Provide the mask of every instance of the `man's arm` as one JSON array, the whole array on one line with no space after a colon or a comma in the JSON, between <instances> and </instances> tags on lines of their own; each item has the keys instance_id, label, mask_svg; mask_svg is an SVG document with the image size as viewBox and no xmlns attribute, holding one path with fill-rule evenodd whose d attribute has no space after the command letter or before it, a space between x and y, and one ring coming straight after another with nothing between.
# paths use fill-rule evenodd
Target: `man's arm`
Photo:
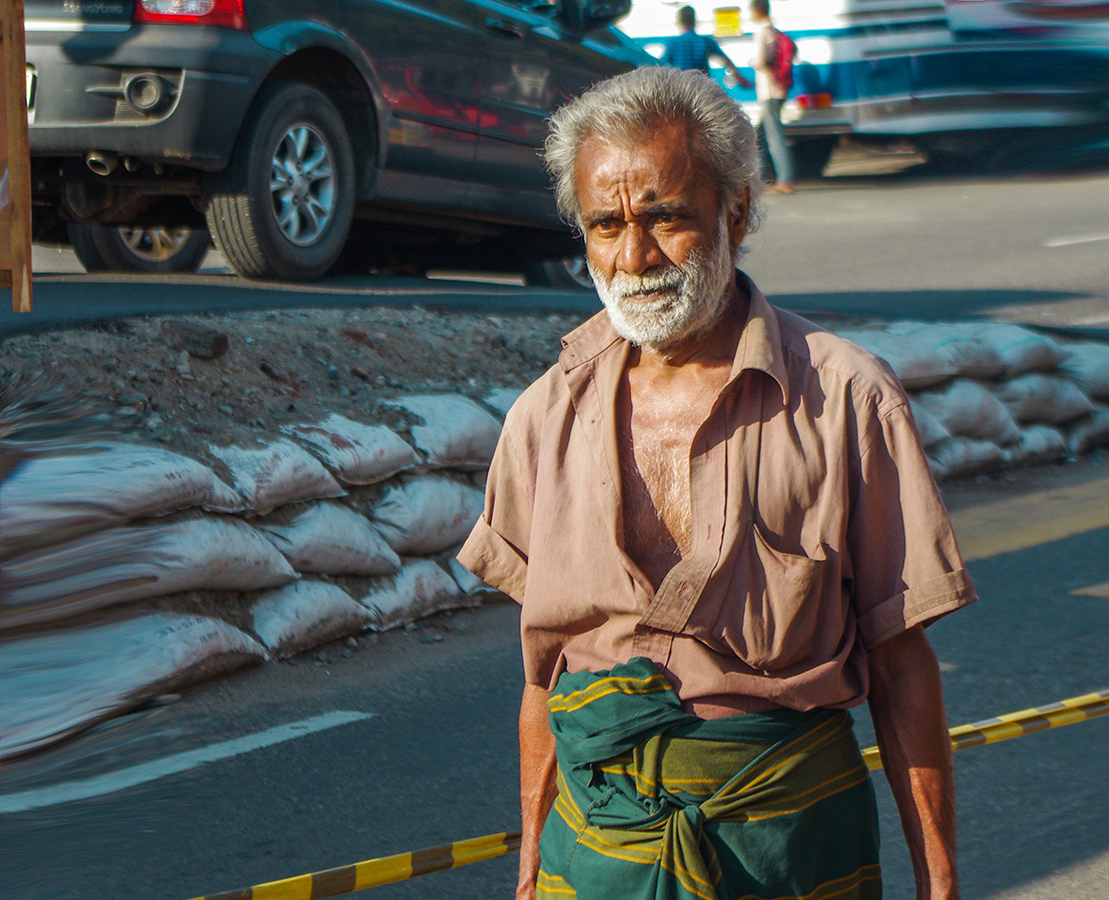
<instances>
[{"instance_id":1,"label":"man's arm","mask_svg":"<svg viewBox=\"0 0 1109 900\"><path fill-rule=\"evenodd\" d=\"M720 58L724 61L727 74L733 79L735 83L745 88L752 88L752 83L741 74L739 70L731 60L726 56L721 54Z\"/></svg>"},{"instance_id":2,"label":"man's arm","mask_svg":"<svg viewBox=\"0 0 1109 900\"><path fill-rule=\"evenodd\" d=\"M709 56L718 58L723 61L726 72L736 83L746 88L751 88L751 83L740 74L739 70L733 62L724 52L714 38L709 37Z\"/></svg>"},{"instance_id":3,"label":"man's arm","mask_svg":"<svg viewBox=\"0 0 1109 900\"><path fill-rule=\"evenodd\" d=\"M539 868L539 839L544 824L557 795L556 780L555 740L550 730L547 702L551 692L531 684L525 684L519 718L520 770L522 829L518 886L516 894L518 900L533 900L536 892L536 881Z\"/></svg>"},{"instance_id":4,"label":"man's arm","mask_svg":"<svg viewBox=\"0 0 1109 900\"><path fill-rule=\"evenodd\" d=\"M958 890L955 860L955 802L953 761L944 708L938 662L921 626L916 626L878 645L871 653L869 704L886 775L894 795L913 862L918 900L958 900Z\"/></svg>"}]
</instances>

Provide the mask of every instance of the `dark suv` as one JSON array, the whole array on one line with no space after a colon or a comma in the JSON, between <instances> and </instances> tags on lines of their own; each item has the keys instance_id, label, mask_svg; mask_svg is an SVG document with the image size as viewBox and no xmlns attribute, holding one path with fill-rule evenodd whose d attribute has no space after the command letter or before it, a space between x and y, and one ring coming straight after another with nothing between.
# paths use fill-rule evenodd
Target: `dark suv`
<instances>
[{"instance_id":1,"label":"dark suv","mask_svg":"<svg viewBox=\"0 0 1109 900\"><path fill-rule=\"evenodd\" d=\"M609 24L628 10L629 0L558 0L554 3L501 0L26 0L26 23L32 180L39 234L66 221L79 251L111 256L100 232L186 235L207 225L224 257L242 276L309 280L330 270L356 229L346 254L361 265L479 265L510 270L577 252L568 229L559 222L539 157L547 115L594 82L653 59Z\"/></svg>"}]
</instances>

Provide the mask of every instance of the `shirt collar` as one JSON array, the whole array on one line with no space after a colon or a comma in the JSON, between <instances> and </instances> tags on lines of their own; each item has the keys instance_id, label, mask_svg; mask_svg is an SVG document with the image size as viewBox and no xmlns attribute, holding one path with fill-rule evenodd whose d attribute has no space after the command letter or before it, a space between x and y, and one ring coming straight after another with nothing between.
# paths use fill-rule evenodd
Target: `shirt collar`
<instances>
[{"instance_id":1,"label":"shirt collar","mask_svg":"<svg viewBox=\"0 0 1109 900\"><path fill-rule=\"evenodd\" d=\"M761 371L771 376L779 384L784 402L789 402L789 388L779 323L777 313L751 279L741 271L736 273L742 288L745 284L750 299L748 316L739 341L731 374L730 382L735 380L743 371L750 369Z\"/></svg>"},{"instance_id":2,"label":"shirt collar","mask_svg":"<svg viewBox=\"0 0 1109 900\"><path fill-rule=\"evenodd\" d=\"M750 300L747 319L743 325L729 381L733 382L744 370L753 369L769 374L779 385L784 400L788 402L789 390L778 318L776 312L750 278L741 272L736 272L741 287L746 287ZM602 310L562 338L562 351L559 357L559 364L566 373L597 358L614 345L627 342L614 331L606 310Z\"/></svg>"}]
</instances>

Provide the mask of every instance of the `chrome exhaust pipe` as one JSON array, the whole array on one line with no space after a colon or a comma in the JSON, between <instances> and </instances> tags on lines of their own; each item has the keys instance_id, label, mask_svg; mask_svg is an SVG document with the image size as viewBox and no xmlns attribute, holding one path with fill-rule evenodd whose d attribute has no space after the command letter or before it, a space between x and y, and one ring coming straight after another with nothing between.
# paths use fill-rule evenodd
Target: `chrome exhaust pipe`
<instances>
[{"instance_id":1,"label":"chrome exhaust pipe","mask_svg":"<svg viewBox=\"0 0 1109 900\"><path fill-rule=\"evenodd\" d=\"M99 175L104 176L110 175L117 167L119 163L119 158L116 153L108 151L89 151L85 157L85 161L89 169L93 172Z\"/></svg>"}]
</instances>

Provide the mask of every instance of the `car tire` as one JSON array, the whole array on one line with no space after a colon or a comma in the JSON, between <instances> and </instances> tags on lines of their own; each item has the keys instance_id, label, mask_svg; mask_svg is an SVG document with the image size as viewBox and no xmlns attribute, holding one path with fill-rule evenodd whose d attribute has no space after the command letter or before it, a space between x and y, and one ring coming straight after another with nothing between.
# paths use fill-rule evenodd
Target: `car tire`
<instances>
[{"instance_id":1,"label":"car tire","mask_svg":"<svg viewBox=\"0 0 1109 900\"><path fill-rule=\"evenodd\" d=\"M821 137L799 140L791 146L795 178L800 181L817 180L823 176L823 172L838 144L838 136L825 136Z\"/></svg>"},{"instance_id":2,"label":"car tire","mask_svg":"<svg viewBox=\"0 0 1109 900\"><path fill-rule=\"evenodd\" d=\"M87 272L193 273L200 267L211 246L211 239L207 229L173 228L162 226L142 227L90 225L67 223L68 238L75 254Z\"/></svg>"},{"instance_id":3,"label":"car tire","mask_svg":"<svg viewBox=\"0 0 1109 900\"><path fill-rule=\"evenodd\" d=\"M354 159L349 136L339 112L324 94L303 84L274 83L262 87L241 132L231 162L211 196L206 216L217 247L230 265L243 277L307 281L325 274L340 256L349 233L354 204Z\"/></svg>"},{"instance_id":4,"label":"car tire","mask_svg":"<svg viewBox=\"0 0 1109 900\"><path fill-rule=\"evenodd\" d=\"M595 288L587 268L584 255L577 255L556 260L548 260L532 264L525 272L525 279L529 285L582 290L593 292Z\"/></svg>"}]
</instances>

